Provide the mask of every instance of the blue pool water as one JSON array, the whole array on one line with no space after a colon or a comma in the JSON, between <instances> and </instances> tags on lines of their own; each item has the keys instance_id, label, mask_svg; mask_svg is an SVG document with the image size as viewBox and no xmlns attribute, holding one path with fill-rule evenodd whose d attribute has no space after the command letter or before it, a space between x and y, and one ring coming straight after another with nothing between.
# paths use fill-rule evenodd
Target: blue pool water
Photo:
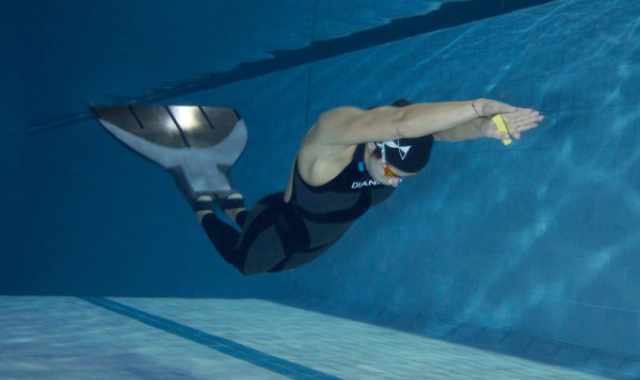
<instances>
[{"instance_id":1,"label":"blue pool water","mask_svg":"<svg viewBox=\"0 0 640 380\"><path fill-rule=\"evenodd\" d=\"M21 379L76 378L227 378L453 379L460 378L559 379L640 378L640 244L636 231L640 221L638 132L640 91L640 4L633 1L560 0L519 5L507 10L503 1L357 1L193 2L189 4L139 1L77 5L49 2L6 12L0 31L11 52L3 63L5 135L1 157L5 179L3 199L5 241L0 278L0 377ZM390 102L401 97L423 102L490 98L540 110L547 116L542 126L508 148L493 140L435 144L429 169L403 184L390 200L369 211L334 248L310 265L288 272L244 278L217 255L167 173L123 148L86 115L87 105L145 101L233 106L245 116L249 130L248 148L231 173L233 182L250 203L283 188L302 137L321 112L344 104L365 107ZM425 22L417 33L410 20ZM484 15L483 5L496 12Z\"/></svg>"}]
</instances>

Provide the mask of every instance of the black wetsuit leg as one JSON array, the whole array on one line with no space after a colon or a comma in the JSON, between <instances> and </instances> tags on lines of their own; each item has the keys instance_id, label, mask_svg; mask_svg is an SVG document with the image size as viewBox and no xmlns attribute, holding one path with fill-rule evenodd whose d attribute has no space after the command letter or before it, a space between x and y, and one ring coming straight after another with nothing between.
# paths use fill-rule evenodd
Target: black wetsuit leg
<instances>
[{"instance_id":1,"label":"black wetsuit leg","mask_svg":"<svg viewBox=\"0 0 640 380\"><path fill-rule=\"evenodd\" d=\"M225 260L236 267L240 272L246 275L284 270L287 259L295 252L296 248L304 247L307 234L301 230L301 224L297 222L289 205L283 202L283 192L268 195L260 201L247 214L240 232L233 227L223 222L213 214L207 214L202 220L202 225L210 239L218 251Z\"/></svg>"}]
</instances>

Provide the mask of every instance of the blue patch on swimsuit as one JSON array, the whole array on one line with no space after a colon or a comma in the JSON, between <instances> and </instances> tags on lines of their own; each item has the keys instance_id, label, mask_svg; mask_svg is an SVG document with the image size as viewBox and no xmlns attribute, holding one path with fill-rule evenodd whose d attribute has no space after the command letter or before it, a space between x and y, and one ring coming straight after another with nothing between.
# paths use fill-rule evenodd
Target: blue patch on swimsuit
<instances>
[{"instance_id":1,"label":"blue patch on swimsuit","mask_svg":"<svg viewBox=\"0 0 640 380\"><path fill-rule=\"evenodd\" d=\"M360 172L364 172L365 170L365 166L363 161L360 161L358 164L358 169Z\"/></svg>"}]
</instances>

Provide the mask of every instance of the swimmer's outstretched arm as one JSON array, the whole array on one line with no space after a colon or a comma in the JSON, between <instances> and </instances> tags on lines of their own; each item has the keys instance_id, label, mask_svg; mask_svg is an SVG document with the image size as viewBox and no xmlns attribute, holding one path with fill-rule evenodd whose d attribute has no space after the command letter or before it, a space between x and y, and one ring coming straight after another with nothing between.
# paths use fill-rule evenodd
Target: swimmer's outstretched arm
<instances>
[{"instance_id":1,"label":"swimmer's outstretched arm","mask_svg":"<svg viewBox=\"0 0 640 380\"><path fill-rule=\"evenodd\" d=\"M384 106L368 110L364 110L354 107L339 107L323 113L312 130L313 139L318 143L330 145L353 145L373 141L385 141L390 139L419 137L444 131L469 122L480 117L489 116L491 112L511 111L516 108L506 104L486 99L475 99L477 100L428 103L418 103L403 107Z\"/></svg>"},{"instance_id":2,"label":"swimmer's outstretched arm","mask_svg":"<svg viewBox=\"0 0 640 380\"><path fill-rule=\"evenodd\" d=\"M501 138L500 134L494 133L490 128L482 129L483 124L474 127L478 121L500 113L504 115L512 114L511 122L521 124L523 128L515 131L514 137L519 138L519 131L524 130L525 126L531 128L532 120L537 120L541 115L534 110L519 108L497 101L486 99L478 99L467 101L428 103L419 103L403 107L379 107L368 111L353 107L340 107L326 112L321 115L311 132L315 141L330 145L350 145L373 141L382 141L406 137L418 137L430 134L438 135L444 140L452 136L451 142L481 137L478 133L484 133L483 137L490 137ZM447 134L442 132L466 125L468 130L461 135L451 133Z\"/></svg>"}]
</instances>

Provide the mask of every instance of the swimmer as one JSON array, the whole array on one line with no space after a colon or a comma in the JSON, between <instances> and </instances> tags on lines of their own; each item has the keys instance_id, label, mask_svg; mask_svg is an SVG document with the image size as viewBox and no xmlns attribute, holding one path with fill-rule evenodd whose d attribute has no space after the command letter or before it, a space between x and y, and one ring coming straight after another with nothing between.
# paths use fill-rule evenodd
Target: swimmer
<instances>
[{"instance_id":1,"label":"swimmer","mask_svg":"<svg viewBox=\"0 0 640 380\"><path fill-rule=\"evenodd\" d=\"M172 136L182 136L182 141L175 140L173 150L152 156L149 152L157 148L158 139L166 141L168 134L159 132L151 138L149 128L140 133L146 119L140 116L149 109L140 109L135 117L126 118L124 113L136 111L128 108L94 108L101 123L123 142L170 171L190 203L206 233L221 256L244 275L276 272L293 269L310 262L327 250L347 232L351 225L372 207L386 200L402 182L418 174L428 163L434 141L462 141L480 138L496 139L507 145L538 126L545 117L534 109L516 107L491 99L430 103L412 103L403 99L390 105L366 109L348 106L335 108L322 113L303 139L301 148L295 156L287 185L283 191L265 196L251 209L246 209L242 194L231 188L225 172L237 160L246 143L246 126L238 113L230 109L199 107L189 119L192 124L189 128L181 128L180 115L155 109L156 114L146 116L150 123L165 118L163 126L175 124L181 135L174 131ZM227 224L213 212L213 205L219 206L236 225ZM123 129L145 141L125 141ZM207 136L216 124L222 130L216 137ZM210 125L198 129L198 123ZM198 148L206 153L198 156ZM178 158L179 152L187 152Z\"/></svg>"}]
</instances>

